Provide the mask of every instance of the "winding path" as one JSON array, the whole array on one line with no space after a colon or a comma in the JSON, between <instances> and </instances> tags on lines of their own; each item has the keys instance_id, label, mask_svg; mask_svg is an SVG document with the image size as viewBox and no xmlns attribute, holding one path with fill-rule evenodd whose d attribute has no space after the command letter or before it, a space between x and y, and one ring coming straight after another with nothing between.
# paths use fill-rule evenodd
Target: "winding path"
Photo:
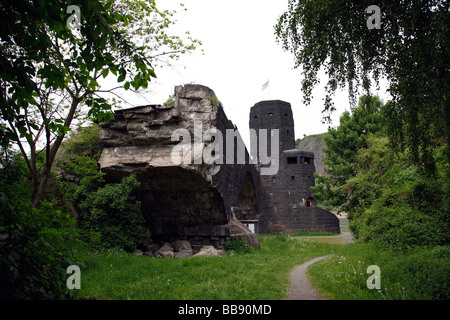
<instances>
[{"instance_id":1,"label":"winding path","mask_svg":"<svg viewBox=\"0 0 450 320\"><path fill-rule=\"evenodd\" d=\"M323 300L324 298L320 296L314 288L310 283L306 275L306 271L309 266L332 255L325 255L327 256L318 257L304 263L296 266L290 271L289 276L290 283L291 283L288 296L288 300ZM346 245L354 241L354 239L351 233L345 230L341 235L333 236L317 236L295 237L296 238L301 238L310 239L317 241Z\"/></svg>"},{"instance_id":2,"label":"winding path","mask_svg":"<svg viewBox=\"0 0 450 320\"><path fill-rule=\"evenodd\" d=\"M329 255L318 257L294 267L289 274L289 281L292 283L289 289L288 300L324 300L324 298L319 295L309 281L306 275L306 270L312 264L331 256L331 253ZM350 231L343 231L340 235L332 236L316 236L296 237L292 237L299 239L306 239L323 242L345 245L353 242L354 238ZM343 228L342 222L347 219L340 220L341 228Z\"/></svg>"},{"instance_id":3,"label":"winding path","mask_svg":"<svg viewBox=\"0 0 450 320\"><path fill-rule=\"evenodd\" d=\"M351 232L347 231L343 231L340 235L328 236L310 236L294 237L292 238L301 239L310 239L315 241L324 242L335 244L347 245L348 244L352 242L353 242L354 238L351 233Z\"/></svg>"},{"instance_id":4,"label":"winding path","mask_svg":"<svg viewBox=\"0 0 450 320\"><path fill-rule=\"evenodd\" d=\"M332 255L325 255L327 256L318 257L304 263L296 266L290 271L289 275L289 279L291 283L288 296L288 300L323 300L323 298L318 294L314 288L310 283L306 275L306 269L314 263L331 256Z\"/></svg>"}]
</instances>

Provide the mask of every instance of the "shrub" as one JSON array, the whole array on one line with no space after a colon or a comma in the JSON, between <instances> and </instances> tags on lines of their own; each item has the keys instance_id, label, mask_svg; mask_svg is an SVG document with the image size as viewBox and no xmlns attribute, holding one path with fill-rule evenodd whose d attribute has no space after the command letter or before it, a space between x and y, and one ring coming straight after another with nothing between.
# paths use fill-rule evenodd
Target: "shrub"
<instances>
[{"instance_id":1,"label":"shrub","mask_svg":"<svg viewBox=\"0 0 450 320\"><path fill-rule=\"evenodd\" d=\"M67 213L56 209L53 202L44 201L37 207L31 209L31 190L25 187L24 173L20 168L20 162L13 159L5 161L6 157L2 157L2 164L0 172L0 299L54 299L71 298L71 293L66 287L67 276L66 271L68 266L73 264L81 266L83 262L80 258L85 248L81 240L81 235L74 226L75 221Z\"/></svg>"},{"instance_id":2,"label":"shrub","mask_svg":"<svg viewBox=\"0 0 450 320\"><path fill-rule=\"evenodd\" d=\"M246 245L245 241L241 239L234 239L227 241L224 245L224 247L226 251L231 251L236 254L243 254L250 253L251 251L250 247Z\"/></svg>"},{"instance_id":3,"label":"shrub","mask_svg":"<svg viewBox=\"0 0 450 320\"><path fill-rule=\"evenodd\" d=\"M388 149L388 140L384 138L369 138L369 149L361 149L358 154L357 161L360 167L358 174L347 182L343 189L347 196L348 201L346 205L349 211L350 227L355 237L359 238L365 241L373 241L379 243L394 245L402 249L414 246L426 245L427 246L442 245L449 242L448 221L448 212L445 207L443 181L436 177L424 175L423 168L408 164L407 152L395 155Z\"/></svg>"},{"instance_id":4,"label":"shrub","mask_svg":"<svg viewBox=\"0 0 450 320\"><path fill-rule=\"evenodd\" d=\"M88 127L79 127L75 132L71 133L70 137L63 142L62 149L70 153L77 153L79 154L84 153L92 157L98 157L102 147L102 144L100 138L100 133L101 129L98 124L93 123Z\"/></svg>"},{"instance_id":5,"label":"shrub","mask_svg":"<svg viewBox=\"0 0 450 320\"><path fill-rule=\"evenodd\" d=\"M99 232L101 239L101 248L111 248L115 247L123 249L127 251L133 251L142 240L145 234L143 226L144 220L141 211L140 203L132 193L135 188L139 186L139 183L134 175L130 176L123 178L121 182L108 184L93 191L89 187L89 182L84 178L78 188L75 192L78 198L77 208L80 212L80 217L79 224L82 229L92 232Z\"/></svg>"},{"instance_id":6,"label":"shrub","mask_svg":"<svg viewBox=\"0 0 450 320\"><path fill-rule=\"evenodd\" d=\"M94 249L106 249L115 247L128 251L133 251L144 236L143 222L144 222L140 208L140 203L132 193L140 184L134 175L123 178L120 183L105 184L104 173L99 171L97 161L101 147L99 136L100 129L99 125L94 124L86 128L81 128L64 142L64 148L67 153L64 158L59 161L58 165L66 176L72 180L60 182L60 190L66 199L75 209L78 219L78 227L92 234L97 234L101 240L100 246L86 239Z\"/></svg>"}]
</instances>

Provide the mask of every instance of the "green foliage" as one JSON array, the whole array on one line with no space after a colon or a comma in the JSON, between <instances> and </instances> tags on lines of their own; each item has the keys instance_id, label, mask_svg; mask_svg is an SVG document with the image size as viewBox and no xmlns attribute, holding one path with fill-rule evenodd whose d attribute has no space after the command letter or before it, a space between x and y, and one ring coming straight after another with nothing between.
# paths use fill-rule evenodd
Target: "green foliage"
<instances>
[{"instance_id":1,"label":"green foliage","mask_svg":"<svg viewBox=\"0 0 450 320\"><path fill-rule=\"evenodd\" d=\"M314 286L318 287L327 299L348 300L448 300L450 296L450 289L448 285L450 281L450 251L448 246L437 246L430 248L417 248L404 252L394 251L390 248L382 247L372 244L357 242L344 247L340 253L322 261L316 263L309 268L307 273ZM371 274L366 272L369 265L376 265L380 267L381 275L381 289L367 289L366 281Z\"/></svg>"},{"instance_id":2,"label":"green foliage","mask_svg":"<svg viewBox=\"0 0 450 320\"><path fill-rule=\"evenodd\" d=\"M222 104L216 96L211 96L210 95L209 100L212 106L222 106Z\"/></svg>"},{"instance_id":3,"label":"green foliage","mask_svg":"<svg viewBox=\"0 0 450 320\"><path fill-rule=\"evenodd\" d=\"M316 176L318 184L310 189L314 192L316 198L322 201L326 205L331 207L342 206L346 201L345 195L342 192L342 187L348 180L356 175L357 169L355 161L358 149L367 147L367 137L373 134L380 134L383 130L383 124L381 113L382 103L378 97L363 96L360 99L358 107L353 110L352 114L346 111L340 118L340 124L338 128L330 128L327 135L323 137L326 144L326 148L322 150L327 154L324 160L326 176Z\"/></svg>"},{"instance_id":4,"label":"green foliage","mask_svg":"<svg viewBox=\"0 0 450 320\"><path fill-rule=\"evenodd\" d=\"M62 148L66 151L70 153L85 154L92 157L96 157L101 151L100 131L101 129L99 125L94 123L87 127L79 127L77 131L71 133L70 137L65 140L62 145Z\"/></svg>"},{"instance_id":5,"label":"green foliage","mask_svg":"<svg viewBox=\"0 0 450 320\"><path fill-rule=\"evenodd\" d=\"M175 104L174 95L170 95L166 101L165 100L164 105L169 105L173 106Z\"/></svg>"},{"instance_id":6,"label":"green foliage","mask_svg":"<svg viewBox=\"0 0 450 320\"><path fill-rule=\"evenodd\" d=\"M63 157L57 161L57 165L62 171L64 176L68 174L71 175L79 181L86 179L83 183L91 192L105 182L103 178L105 174L99 171L97 162L99 158L102 146L100 139L100 126L94 123L87 127L82 127L65 139L62 145L62 151ZM60 182L67 187L72 183ZM74 194L75 190L72 190L71 194L72 200Z\"/></svg>"},{"instance_id":7,"label":"green foliage","mask_svg":"<svg viewBox=\"0 0 450 320\"><path fill-rule=\"evenodd\" d=\"M73 295L66 287L67 267L74 264L82 266L83 261L80 256L86 254L80 230L74 228L75 222L68 213L55 209L55 203L44 201L38 206L32 208L30 198L30 189L25 186L24 172L20 168L20 162L12 158L2 157L0 180L0 236L0 299L56 299L69 298Z\"/></svg>"},{"instance_id":8,"label":"green foliage","mask_svg":"<svg viewBox=\"0 0 450 320\"><path fill-rule=\"evenodd\" d=\"M138 202L132 192L139 186L139 183L134 175L123 178L120 183L111 183L105 185L101 173L94 175L88 175L82 178L79 184L71 182L63 183L62 187L66 196L76 209L79 216L79 228L91 232L100 234L101 243L98 248L104 249L116 247L129 251L133 251L143 238L145 234L143 227L144 220L141 211L140 202Z\"/></svg>"},{"instance_id":9,"label":"green foliage","mask_svg":"<svg viewBox=\"0 0 450 320\"><path fill-rule=\"evenodd\" d=\"M98 164L96 160L86 155L81 156L73 154L69 154L62 159L58 161L58 164L61 169L64 170L64 174L68 173L73 175L79 179L87 179L91 183L96 180L98 184L104 182L103 175L104 177L104 173L98 171Z\"/></svg>"},{"instance_id":10,"label":"green foliage","mask_svg":"<svg viewBox=\"0 0 450 320\"><path fill-rule=\"evenodd\" d=\"M334 111L332 96L336 90L348 86L351 103L355 104L359 87L369 91L373 82L378 83L380 78L385 77L389 80L389 91L393 98L386 112L388 123L389 135L393 143L401 148L405 145L411 149L412 159L417 166L424 162L425 171L433 173L434 168L432 153L434 148L443 142L450 143L450 105L448 99L450 80L449 66L450 54L448 47L450 40L450 4L446 0L428 1L379 1L375 3L370 0L355 1L339 0L322 1L310 0L290 0L287 11L281 15L275 28L278 41L294 55L295 67L302 67L302 89L306 103L310 103L313 89L319 82L318 75L322 67L329 78L325 88L326 92L324 111ZM381 12L381 29L368 29L366 22L370 15L366 11L369 5L379 5ZM450 152L446 159L450 163Z\"/></svg>"},{"instance_id":11,"label":"green foliage","mask_svg":"<svg viewBox=\"0 0 450 320\"><path fill-rule=\"evenodd\" d=\"M405 154L393 153L389 147L387 138L377 138L373 137L369 140L369 148L360 150L356 159L356 163L359 167L358 174L353 178L348 180L342 189L348 200L345 206L351 220L350 227L354 235L362 240L394 245L401 249L421 245L442 245L449 242L449 219L445 204L443 190L443 180L436 180L433 176L427 177L421 172L422 168L409 164Z\"/></svg>"},{"instance_id":12,"label":"green foliage","mask_svg":"<svg viewBox=\"0 0 450 320\"><path fill-rule=\"evenodd\" d=\"M230 240L226 242L224 246L225 250L229 252L231 254L245 254L251 252L251 248L250 247L246 245L245 241L241 239L233 239L235 240Z\"/></svg>"},{"instance_id":13,"label":"green foliage","mask_svg":"<svg viewBox=\"0 0 450 320\"><path fill-rule=\"evenodd\" d=\"M98 234L101 240L101 245L93 243L88 239L85 240L94 248L103 249L115 247L129 251L133 251L144 236L143 223L144 222L140 208L140 203L133 194L139 183L134 175L123 178L121 182L105 184L104 173L99 171L97 161L100 151L99 126L94 124L89 127L81 129L68 138L63 145L66 156L58 162L65 176L69 175L73 181L60 181L60 189L65 198L73 205L78 216L78 227L92 234Z\"/></svg>"},{"instance_id":14,"label":"green foliage","mask_svg":"<svg viewBox=\"0 0 450 320\"><path fill-rule=\"evenodd\" d=\"M316 197L328 206L339 206L340 210L347 212L350 220L350 228L354 236L364 241L396 246L402 250L414 246L425 246L443 245L449 242L450 229L449 201L447 196L448 180L446 176L448 165L445 154L447 150L446 144L433 149L431 162L436 166L435 174L430 173L425 162L418 166L413 160L413 152L410 148L403 151L391 149L391 140L382 135L384 130L382 115L385 108L389 108L390 102L383 106L378 100L366 97L366 108L361 105L352 114L346 113L341 117L341 125L336 129L329 129L329 135L324 139L327 144L325 163L327 175L318 177L316 186L312 188Z\"/></svg>"},{"instance_id":15,"label":"green foliage","mask_svg":"<svg viewBox=\"0 0 450 320\"><path fill-rule=\"evenodd\" d=\"M139 183L134 175L131 175L122 179L121 183L108 184L103 187L98 189L95 193L88 194L85 200L80 203L78 207L83 213L80 222L80 227L84 229L101 233L102 247L107 248L116 247L121 248L127 251L133 251L143 238L145 234L143 227L144 220L140 208L140 204L132 194L132 191L139 186Z\"/></svg>"}]
</instances>

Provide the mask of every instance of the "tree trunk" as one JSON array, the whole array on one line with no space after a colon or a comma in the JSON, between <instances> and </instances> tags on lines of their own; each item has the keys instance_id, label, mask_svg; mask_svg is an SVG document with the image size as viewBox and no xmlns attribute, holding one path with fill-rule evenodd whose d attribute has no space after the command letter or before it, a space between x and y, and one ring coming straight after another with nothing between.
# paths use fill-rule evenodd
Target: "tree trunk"
<instances>
[{"instance_id":1,"label":"tree trunk","mask_svg":"<svg viewBox=\"0 0 450 320\"><path fill-rule=\"evenodd\" d=\"M49 145L50 142L47 143L46 147L48 151L42 176L38 177L37 175L33 183L33 189L31 201L32 201L32 208L36 207L44 198L48 183L51 173L51 169L54 161L56 157L57 152L66 134L61 134L63 135L58 136L53 145ZM69 113L64 122L64 126L70 127L72 121L77 107L83 98L73 98L73 99Z\"/></svg>"},{"instance_id":2,"label":"tree trunk","mask_svg":"<svg viewBox=\"0 0 450 320\"><path fill-rule=\"evenodd\" d=\"M33 185L32 200L31 198L32 204L32 208L36 207L43 199L44 197L48 182L49 175L49 171L47 174L47 170L45 170L43 175L36 181L34 187Z\"/></svg>"}]
</instances>

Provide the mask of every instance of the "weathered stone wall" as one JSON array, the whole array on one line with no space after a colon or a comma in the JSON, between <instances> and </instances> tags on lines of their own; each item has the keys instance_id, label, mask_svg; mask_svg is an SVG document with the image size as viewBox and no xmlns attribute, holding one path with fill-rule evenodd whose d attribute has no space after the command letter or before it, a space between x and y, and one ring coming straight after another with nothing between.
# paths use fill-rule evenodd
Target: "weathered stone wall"
<instances>
[{"instance_id":1,"label":"weathered stone wall","mask_svg":"<svg viewBox=\"0 0 450 320\"><path fill-rule=\"evenodd\" d=\"M259 173L254 165L249 163L249 154L246 148L244 154L245 160L245 164L238 163L238 143L236 137L233 150L234 160L231 164L226 162L227 148L224 147L223 154L224 158L224 164L219 166L220 170L213 177L212 184L217 187L218 191L223 195L228 216L232 214L232 208L238 219L246 221L251 220L259 223L259 218L257 201L260 197L261 189ZM237 128L227 118L222 107L218 112L217 119L211 124L223 133L224 145L225 147L227 143L227 129L233 131ZM241 144L244 144L241 139Z\"/></svg>"},{"instance_id":2,"label":"weathered stone wall","mask_svg":"<svg viewBox=\"0 0 450 320\"><path fill-rule=\"evenodd\" d=\"M323 209L316 207L305 207L301 208L290 208L287 210L282 210L276 209L272 219L263 219L264 225L261 226L266 233L271 233L275 234L282 233L292 233L296 231L309 232L328 232L336 234L340 233L339 222L338 218L333 214Z\"/></svg>"},{"instance_id":3,"label":"weathered stone wall","mask_svg":"<svg viewBox=\"0 0 450 320\"><path fill-rule=\"evenodd\" d=\"M254 167L248 164L208 164L197 157L210 142L203 141L203 134L207 129L215 128L225 133L227 129L234 129L234 125L227 119L222 107L213 104L217 99L213 91L199 84L175 87L175 105L152 105L122 110L115 112L115 119L108 124L102 123L101 139L105 145L99 163L102 171L106 172L106 177L111 180L117 180L131 173L136 174L141 185L136 195L141 202L146 225L150 232L153 240L170 241L177 239L188 239L193 246L209 245L222 246L225 241L238 235L231 232L230 222L232 218L232 208L238 209L241 186L245 175L251 176L256 188L258 184L258 174ZM174 163L172 153L175 147L180 145L180 141L172 141L172 134L179 129L183 129L189 134L191 153L180 152L186 162ZM254 237L239 230L239 237L248 237L249 242L256 244ZM186 137L179 138L183 143ZM224 135L223 144L227 143Z\"/></svg>"},{"instance_id":4,"label":"weathered stone wall","mask_svg":"<svg viewBox=\"0 0 450 320\"><path fill-rule=\"evenodd\" d=\"M250 113L249 127L257 130L262 129L267 129L267 141L270 141L270 130L276 129L279 130L279 151L291 149L295 149L294 126L293 116L290 103L278 100L271 100L269 101L262 101L257 103L251 108ZM268 154L270 154L271 148L270 143L268 146Z\"/></svg>"}]
</instances>

